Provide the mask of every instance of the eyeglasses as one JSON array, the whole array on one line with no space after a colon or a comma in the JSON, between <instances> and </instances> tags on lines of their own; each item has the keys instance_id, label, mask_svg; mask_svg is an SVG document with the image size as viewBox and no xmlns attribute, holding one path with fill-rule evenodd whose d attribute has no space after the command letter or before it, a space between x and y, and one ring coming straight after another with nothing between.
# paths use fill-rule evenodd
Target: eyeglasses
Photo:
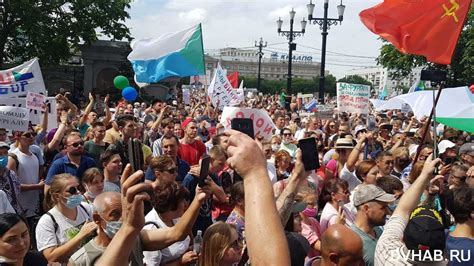
<instances>
[{"instance_id":1,"label":"eyeglasses","mask_svg":"<svg viewBox=\"0 0 474 266\"><path fill-rule=\"evenodd\" d=\"M77 142L69 145L72 146L75 148L80 147L78 146L83 146L84 144L84 143L82 140L81 142Z\"/></svg>"},{"instance_id":2,"label":"eyeglasses","mask_svg":"<svg viewBox=\"0 0 474 266\"><path fill-rule=\"evenodd\" d=\"M65 191L67 192L72 195L73 195L77 194L79 190L78 189L77 187L71 187L67 190Z\"/></svg>"},{"instance_id":3,"label":"eyeglasses","mask_svg":"<svg viewBox=\"0 0 474 266\"><path fill-rule=\"evenodd\" d=\"M283 136L291 136L293 134L289 133L284 133Z\"/></svg>"},{"instance_id":4,"label":"eyeglasses","mask_svg":"<svg viewBox=\"0 0 474 266\"><path fill-rule=\"evenodd\" d=\"M175 174L177 170L177 169L175 166L174 168L166 169L165 168L164 172L167 172L171 174Z\"/></svg>"}]
</instances>

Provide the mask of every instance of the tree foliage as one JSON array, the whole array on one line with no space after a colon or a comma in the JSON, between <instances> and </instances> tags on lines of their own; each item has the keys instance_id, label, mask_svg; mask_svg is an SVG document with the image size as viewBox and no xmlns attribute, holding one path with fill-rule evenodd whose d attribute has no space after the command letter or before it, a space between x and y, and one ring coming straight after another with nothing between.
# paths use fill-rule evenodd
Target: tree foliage
<instances>
[{"instance_id":1,"label":"tree foliage","mask_svg":"<svg viewBox=\"0 0 474 266\"><path fill-rule=\"evenodd\" d=\"M56 64L67 60L75 51L80 43L88 43L97 40L99 36L103 36L118 40L126 39L131 41L130 32L124 22L130 16L126 10L130 7L131 0L71 0L67 1L53 0L44 1L36 0L4 0L4 8L0 23L0 68L5 61L15 63L27 60L33 57L39 57L42 65Z\"/></svg>"},{"instance_id":2,"label":"tree foliage","mask_svg":"<svg viewBox=\"0 0 474 266\"><path fill-rule=\"evenodd\" d=\"M319 91L319 79L320 78L316 77L312 79L306 79L296 78L292 79L292 94L302 93L304 94L315 93ZM271 80L261 79L260 92L267 94L280 93L282 88L286 87L287 83L286 79L284 80ZM325 93L329 93L334 96L336 92L336 78L332 75L326 75L325 78ZM257 88L257 77L249 77L241 76L238 81L244 80L244 86L248 88Z\"/></svg>"},{"instance_id":3,"label":"tree foliage","mask_svg":"<svg viewBox=\"0 0 474 266\"><path fill-rule=\"evenodd\" d=\"M448 74L447 86L462 86L469 85L474 83L474 29L473 25L474 19L474 7L471 7L466 22L459 38L451 64L448 66L440 65L427 62L423 56L419 56L403 54L397 50L394 46L384 41L385 43L382 47L379 55L377 59L378 63L389 70L391 78L398 79L408 75L414 67L424 67L428 69L446 70Z\"/></svg>"},{"instance_id":4,"label":"tree foliage","mask_svg":"<svg viewBox=\"0 0 474 266\"><path fill-rule=\"evenodd\" d=\"M373 84L369 81L362 77L357 75L350 75L348 76L347 76L338 80L338 82L342 82L356 84L368 85L372 87L373 87Z\"/></svg>"}]
</instances>

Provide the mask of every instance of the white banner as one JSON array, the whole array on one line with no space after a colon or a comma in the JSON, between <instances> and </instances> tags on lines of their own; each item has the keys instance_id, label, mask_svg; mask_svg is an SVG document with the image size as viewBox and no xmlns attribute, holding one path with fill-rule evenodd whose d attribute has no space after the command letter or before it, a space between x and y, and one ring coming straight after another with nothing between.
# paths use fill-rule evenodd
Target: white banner
<instances>
[{"instance_id":1,"label":"white banner","mask_svg":"<svg viewBox=\"0 0 474 266\"><path fill-rule=\"evenodd\" d=\"M211 100L211 103L216 107L220 109L224 108L226 106L233 106L238 105L241 101L229 81L224 71L219 64L218 65L208 89L208 95Z\"/></svg>"},{"instance_id":2,"label":"white banner","mask_svg":"<svg viewBox=\"0 0 474 266\"><path fill-rule=\"evenodd\" d=\"M273 130L275 126L272 120L264 109L256 109L233 107L224 107L221 119L221 122L226 130L231 129L231 120L234 118L249 118L253 120L254 131L255 135L261 135L264 139L269 140L271 139Z\"/></svg>"},{"instance_id":3,"label":"white banner","mask_svg":"<svg viewBox=\"0 0 474 266\"><path fill-rule=\"evenodd\" d=\"M57 120L56 103L56 99L53 97L46 97L45 104L49 107L48 122L48 131L58 126ZM4 98L0 97L0 106L26 107L26 98ZM33 110L29 109L29 119L32 124L41 124L43 119L43 111Z\"/></svg>"},{"instance_id":4,"label":"white banner","mask_svg":"<svg viewBox=\"0 0 474 266\"><path fill-rule=\"evenodd\" d=\"M29 123L29 110L25 108L16 107L8 106L0 106L0 128L2 128L19 131L27 131Z\"/></svg>"},{"instance_id":5,"label":"white banner","mask_svg":"<svg viewBox=\"0 0 474 266\"><path fill-rule=\"evenodd\" d=\"M367 114L369 110L369 104L370 86L366 85L345 83L337 83L337 103L338 111L341 112Z\"/></svg>"},{"instance_id":6,"label":"white banner","mask_svg":"<svg viewBox=\"0 0 474 266\"><path fill-rule=\"evenodd\" d=\"M16 67L9 69L0 71L0 97L13 97L26 96L28 91L44 94L46 94L46 91L40 67L37 58L35 58L22 64Z\"/></svg>"}]
</instances>

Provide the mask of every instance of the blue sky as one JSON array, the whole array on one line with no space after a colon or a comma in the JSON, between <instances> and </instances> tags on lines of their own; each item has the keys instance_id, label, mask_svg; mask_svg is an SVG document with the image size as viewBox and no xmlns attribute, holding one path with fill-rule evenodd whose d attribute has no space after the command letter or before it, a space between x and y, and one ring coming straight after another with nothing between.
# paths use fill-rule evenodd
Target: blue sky
<instances>
[{"instance_id":1,"label":"blue sky","mask_svg":"<svg viewBox=\"0 0 474 266\"><path fill-rule=\"evenodd\" d=\"M293 6L296 12L295 21L295 29L300 30L300 22L303 17L307 18L306 4L310 1L296 0L292 1L286 0L239 0L235 1L225 0L135 0L132 4L130 11L131 19L125 23L131 28L132 35L135 39L157 37L166 33L178 31L202 22L205 51L211 52L218 48L231 47L253 47L255 40L262 38L270 44L265 50L265 56L270 56L271 52L287 53L288 47L286 38L279 36L276 30L276 21L280 16L284 22L282 29L289 30L289 12ZM375 66L374 58L378 56L381 42L376 35L368 31L359 19L359 12L378 3L383 0L342 0L346 8L342 25L332 26L327 39L327 61L326 69L338 77L343 77L349 70L366 66ZM311 55L315 60L320 61L321 37L321 32L318 25L307 24L306 35L296 38L297 48L296 54ZM329 0L329 17L337 17L337 11L336 7L341 1ZM316 0L314 16L322 17L323 11L323 0ZM352 57L347 55L368 56L363 58Z\"/></svg>"}]
</instances>

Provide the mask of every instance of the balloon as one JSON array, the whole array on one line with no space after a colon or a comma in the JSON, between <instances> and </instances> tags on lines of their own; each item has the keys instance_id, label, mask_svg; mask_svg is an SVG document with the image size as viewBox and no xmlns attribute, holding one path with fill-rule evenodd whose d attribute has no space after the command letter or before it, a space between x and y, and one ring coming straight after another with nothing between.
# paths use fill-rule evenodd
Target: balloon
<instances>
[{"instance_id":1,"label":"balloon","mask_svg":"<svg viewBox=\"0 0 474 266\"><path fill-rule=\"evenodd\" d=\"M127 78L125 76L119 75L114 78L114 86L119 89L123 89L129 86L129 82Z\"/></svg>"},{"instance_id":2,"label":"balloon","mask_svg":"<svg viewBox=\"0 0 474 266\"><path fill-rule=\"evenodd\" d=\"M125 87L122 91L122 95L124 99L130 102L135 100L137 98L138 94L136 90L132 87Z\"/></svg>"}]
</instances>

